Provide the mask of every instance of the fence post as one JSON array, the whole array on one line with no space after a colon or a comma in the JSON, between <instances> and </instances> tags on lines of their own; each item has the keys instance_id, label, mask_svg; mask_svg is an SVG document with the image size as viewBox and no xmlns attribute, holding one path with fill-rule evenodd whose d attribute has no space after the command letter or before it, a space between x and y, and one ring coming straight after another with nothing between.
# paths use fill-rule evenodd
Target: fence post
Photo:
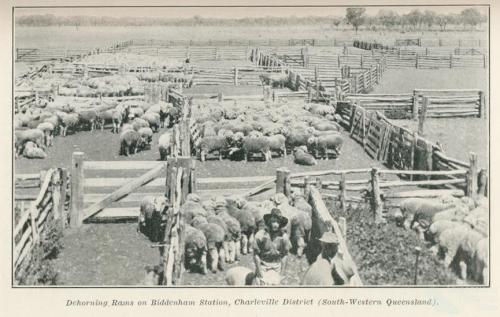
<instances>
[{"instance_id":1,"label":"fence post","mask_svg":"<svg viewBox=\"0 0 500 317\"><path fill-rule=\"evenodd\" d=\"M263 98L265 102L266 102L270 101L271 95L271 87L268 85L267 85L263 87Z\"/></svg>"},{"instance_id":2,"label":"fence post","mask_svg":"<svg viewBox=\"0 0 500 317\"><path fill-rule=\"evenodd\" d=\"M410 152L410 170L415 170L415 150L417 145L418 137L418 136L417 132L414 132L412 136L412 142ZM415 175L410 175L410 179L413 180Z\"/></svg>"},{"instance_id":3,"label":"fence post","mask_svg":"<svg viewBox=\"0 0 500 317\"><path fill-rule=\"evenodd\" d=\"M311 188L310 177L308 176L307 175L304 179L304 196L307 201L309 201L309 197L311 192Z\"/></svg>"},{"instance_id":4,"label":"fence post","mask_svg":"<svg viewBox=\"0 0 500 317\"><path fill-rule=\"evenodd\" d=\"M319 192L322 188L322 181L320 177L317 177L316 180L316 186Z\"/></svg>"},{"instance_id":5,"label":"fence post","mask_svg":"<svg viewBox=\"0 0 500 317\"><path fill-rule=\"evenodd\" d=\"M419 118L418 133L419 135L423 136L424 132L424 125L426 118L427 106L428 108L429 102L429 97L424 97L423 99L423 103L421 111Z\"/></svg>"},{"instance_id":6,"label":"fence post","mask_svg":"<svg viewBox=\"0 0 500 317\"><path fill-rule=\"evenodd\" d=\"M418 118L419 96L416 90L414 90L413 93L412 114L413 120L417 120Z\"/></svg>"},{"instance_id":7,"label":"fence post","mask_svg":"<svg viewBox=\"0 0 500 317\"><path fill-rule=\"evenodd\" d=\"M466 196L471 197L477 193L478 191L478 182L477 184L478 176L477 157L476 153L471 152L469 158L470 166L467 173L467 189Z\"/></svg>"},{"instance_id":8,"label":"fence post","mask_svg":"<svg viewBox=\"0 0 500 317\"><path fill-rule=\"evenodd\" d=\"M234 70L234 85L237 86L238 86L238 69L235 65Z\"/></svg>"},{"instance_id":9,"label":"fence post","mask_svg":"<svg viewBox=\"0 0 500 317\"><path fill-rule=\"evenodd\" d=\"M416 53L416 64L415 65L418 70L419 62L419 55L420 54Z\"/></svg>"},{"instance_id":10,"label":"fence post","mask_svg":"<svg viewBox=\"0 0 500 317\"><path fill-rule=\"evenodd\" d=\"M290 170L285 167L282 167L277 169L276 174L276 193L282 193L286 195L284 196L290 197L291 192L290 183Z\"/></svg>"},{"instance_id":11,"label":"fence post","mask_svg":"<svg viewBox=\"0 0 500 317\"><path fill-rule=\"evenodd\" d=\"M481 169L478 174L478 194L484 196L488 196L488 188L487 190L488 182L488 171L485 169Z\"/></svg>"},{"instance_id":12,"label":"fence post","mask_svg":"<svg viewBox=\"0 0 500 317\"><path fill-rule=\"evenodd\" d=\"M426 142L426 162L428 172L433 170L433 146L431 142ZM427 178L429 180L432 178L431 175L428 175Z\"/></svg>"},{"instance_id":13,"label":"fence post","mask_svg":"<svg viewBox=\"0 0 500 317\"><path fill-rule=\"evenodd\" d=\"M486 68L486 56L487 55L483 54L483 68Z\"/></svg>"},{"instance_id":14,"label":"fence post","mask_svg":"<svg viewBox=\"0 0 500 317\"><path fill-rule=\"evenodd\" d=\"M486 119L485 112L485 98L484 91L479 91L479 106L478 117L480 118L484 116Z\"/></svg>"},{"instance_id":15,"label":"fence post","mask_svg":"<svg viewBox=\"0 0 500 317\"><path fill-rule=\"evenodd\" d=\"M342 173L339 185L340 195L340 200L342 211L344 214L346 211L346 177L345 173Z\"/></svg>"},{"instance_id":16,"label":"fence post","mask_svg":"<svg viewBox=\"0 0 500 317\"><path fill-rule=\"evenodd\" d=\"M381 199L380 196L379 177L379 173L378 168L374 167L373 167L371 171L371 175L372 195L372 206L374 213L375 221L376 223L380 223L384 221L382 215L383 208L383 204Z\"/></svg>"},{"instance_id":17,"label":"fence post","mask_svg":"<svg viewBox=\"0 0 500 317\"><path fill-rule=\"evenodd\" d=\"M65 205L66 200L67 180L67 172L66 168L61 168L60 171L60 183L59 192L60 200L57 213L60 215L61 221L61 225L62 229L65 229L66 225L67 217Z\"/></svg>"},{"instance_id":18,"label":"fence post","mask_svg":"<svg viewBox=\"0 0 500 317\"><path fill-rule=\"evenodd\" d=\"M452 68L453 64L453 54L450 54L450 61L449 68Z\"/></svg>"},{"instance_id":19,"label":"fence post","mask_svg":"<svg viewBox=\"0 0 500 317\"><path fill-rule=\"evenodd\" d=\"M72 159L71 182L71 201L70 224L70 228L76 228L81 226L83 221L81 215L82 217L84 199L83 195L84 185L84 172L83 168L84 160L84 152L74 152Z\"/></svg>"}]
</instances>

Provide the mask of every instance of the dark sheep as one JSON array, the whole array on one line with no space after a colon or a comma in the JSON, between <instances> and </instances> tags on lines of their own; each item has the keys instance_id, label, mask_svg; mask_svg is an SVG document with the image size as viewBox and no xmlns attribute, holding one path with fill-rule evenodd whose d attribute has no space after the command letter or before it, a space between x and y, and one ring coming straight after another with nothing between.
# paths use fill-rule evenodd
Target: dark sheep
<instances>
[{"instance_id":1,"label":"dark sheep","mask_svg":"<svg viewBox=\"0 0 500 317\"><path fill-rule=\"evenodd\" d=\"M227 137L215 136L210 137L206 137L202 138L198 146L198 148L200 155L201 162L205 161L207 155L217 150L219 156L219 160L222 160L223 153L229 150L230 141Z\"/></svg>"},{"instance_id":2,"label":"dark sheep","mask_svg":"<svg viewBox=\"0 0 500 317\"><path fill-rule=\"evenodd\" d=\"M123 155L127 156L131 153L136 154L138 150L142 149L146 142L144 140L138 132L133 130L128 130L121 133L120 138L120 148L119 155Z\"/></svg>"},{"instance_id":3,"label":"dark sheep","mask_svg":"<svg viewBox=\"0 0 500 317\"><path fill-rule=\"evenodd\" d=\"M317 165L317 162L315 158L301 147L296 147L298 148L295 148L293 153L294 155L294 161L296 164L308 166Z\"/></svg>"},{"instance_id":4,"label":"dark sheep","mask_svg":"<svg viewBox=\"0 0 500 317\"><path fill-rule=\"evenodd\" d=\"M340 156L340 152L343 142L342 136L339 134L331 134L329 135L325 135L314 137L309 138L308 143L308 147L314 152L316 157L320 157L319 156L320 149L323 153L324 160L328 160L328 150L331 149L335 151L336 157Z\"/></svg>"}]
</instances>

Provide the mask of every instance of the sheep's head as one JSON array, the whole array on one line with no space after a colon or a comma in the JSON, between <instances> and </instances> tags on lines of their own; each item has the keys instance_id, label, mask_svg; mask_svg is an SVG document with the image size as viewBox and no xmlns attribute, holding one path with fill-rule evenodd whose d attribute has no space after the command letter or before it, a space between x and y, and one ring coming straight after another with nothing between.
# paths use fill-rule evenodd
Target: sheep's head
<instances>
[{"instance_id":1,"label":"sheep's head","mask_svg":"<svg viewBox=\"0 0 500 317\"><path fill-rule=\"evenodd\" d=\"M202 200L201 199L197 194L191 193L187 195L186 200L189 201L195 202L198 203Z\"/></svg>"},{"instance_id":2,"label":"sheep's head","mask_svg":"<svg viewBox=\"0 0 500 317\"><path fill-rule=\"evenodd\" d=\"M153 202L155 209L155 211L161 213L166 209L168 204L167 200L165 196L158 196L154 198Z\"/></svg>"},{"instance_id":3,"label":"sheep's head","mask_svg":"<svg viewBox=\"0 0 500 317\"><path fill-rule=\"evenodd\" d=\"M190 224L194 227L197 228L202 225L205 224L209 223L208 222L206 218L202 216L197 216L192 219Z\"/></svg>"},{"instance_id":4,"label":"sheep's head","mask_svg":"<svg viewBox=\"0 0 500 317\"><path fill-rule=\"evenodd\" d=\"M318 138L316 136L313 136L309 137L307 141L307 145L313 145L317 142Z\"/></svg>"}]
</instances>

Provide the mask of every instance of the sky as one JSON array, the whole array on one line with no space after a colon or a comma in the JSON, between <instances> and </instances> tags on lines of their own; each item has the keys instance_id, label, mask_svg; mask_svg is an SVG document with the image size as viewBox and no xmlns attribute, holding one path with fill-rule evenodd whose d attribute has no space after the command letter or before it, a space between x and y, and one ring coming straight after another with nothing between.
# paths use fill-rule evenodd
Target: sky
<instances>
[{"instance_id":1,"label":"sky","mask_svg":"<svg viewBox=\"0 0 500 317\"><path fill-rule=\"evenodd\" d=\"M18 16L36 14L52 14L60 16L68 16L83 15L124 17L128 16L137 17L187 18L197 15L204 17L221 18L227 17L234 18L253 17L276 16L290 16L294 15L299 17L304 16L345 16L345 7L247 7L233 8L212 7L208 8L194 7L185 8L173 7L150 8L140 7L128 8L124 7L104 8L99 8L15 8L15 15ZM430 9L438 13L458 13L467 7L461 6L449 6L391 7L367 7L366 14L373 15L377 14L380 9L390 9L402 14L407 13L414 9L419 9L422 11ZM475 7L484 14L487 14L487 7Z\"/></svg>"}]
</instances>

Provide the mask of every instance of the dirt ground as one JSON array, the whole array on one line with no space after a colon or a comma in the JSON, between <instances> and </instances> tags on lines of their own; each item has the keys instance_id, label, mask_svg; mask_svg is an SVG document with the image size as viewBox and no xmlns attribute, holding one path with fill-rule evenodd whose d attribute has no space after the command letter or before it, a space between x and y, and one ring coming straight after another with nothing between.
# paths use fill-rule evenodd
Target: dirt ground
<instances>
[{"instance_id":1,"label":"dirt ground","mask_svg":"<svg viewBox=\"0 0 500 317\"><path fill-rule=\"evenodd\" d=\"M132 223L85 225L78 229L66 231L62 241L63 249L54 263L58 274L58 285L94 285L99 286L142 285L145 274L145 266L159 264L159 252L157 248L150 248L151 242L141 234L136 233L137 223Z\"/></svg>"}]
</instances>

